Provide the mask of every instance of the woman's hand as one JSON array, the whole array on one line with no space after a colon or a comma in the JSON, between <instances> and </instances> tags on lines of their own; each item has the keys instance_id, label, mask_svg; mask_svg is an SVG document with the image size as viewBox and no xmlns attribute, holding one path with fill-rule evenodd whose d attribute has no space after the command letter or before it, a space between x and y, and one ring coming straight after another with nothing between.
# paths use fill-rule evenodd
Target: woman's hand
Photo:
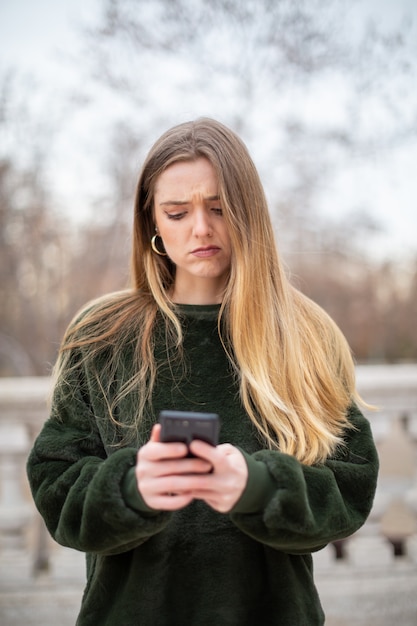
<instances>
[{"instance_id":1,"label":"woman's hand","mask_svg":"<svg viewBox=\"0 0 417 626\"><path fill-rule=\"evenodd\" d=\"M211 464L213 471L209 474L193 477L191 482L193 498L203 500L216 511L225 513L230 511L240 498L246 486L248 478L248 468L243 455L238 449L230 444L222 444L215 447L201 441L193 441L190 446L191 452L195 455Z\"/></svg>"},{"instance_id":2,"label":"woman's hand","mask_svg":"<svg viewBox=\"0 0 417 626\"><path fill-rule=\"evenodd\" d=\"M157 510L177 510L186 506L194 499L203 500L216 511L225 513L231 510L241 496L247 484L248 474L246 462L240 451L230 444L224 444L214 447L202 441L193 441L189 447L195 458L187 458L187 446L182 443L160 443L160 424L153 427L150 441L139 450L137 458L136 473L138 488L145 502L148 506Z\"/></svg>"},{"instance_id":3,"label":"woman's hand","mask_svg":"<svg viewBox=\"0 0 417 626\"><path fill-rule=\"evenodd\" d=\"M177 510L186 506L195 498L189 486L190 475L206 474L212 470L212 466L209 461L197 458L187 458L188 450L186 445L182 443L160 443L160 425L158 424L153 427L150 440L138 451L136 469L136 476L138 488L146 504L151 508L158 510Z\"/></svg>"}]
</instances>

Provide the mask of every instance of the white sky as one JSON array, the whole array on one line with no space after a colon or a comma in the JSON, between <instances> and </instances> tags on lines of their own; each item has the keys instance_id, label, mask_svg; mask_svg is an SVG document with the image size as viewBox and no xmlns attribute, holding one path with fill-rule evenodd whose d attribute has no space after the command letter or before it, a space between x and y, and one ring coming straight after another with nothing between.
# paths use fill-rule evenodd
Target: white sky
<instances>
[{"instance_id":1,"label":"white sky","mask_svg":"<svg viewBox=\"0 0 417 626\"><path fill-rule=\"evenodd\" d=\"M77 24L93 22L101 4L100 0L0 0L0 71L12 68L35 77L45 98L38 106L50 107L53 116L55 106L60 107L60 94L71 92L73 88L89 78L82 67L75 67L69 57L81 50ZM386 251L397 257L417 253L417 141L415 140L392 154L377 157L365 167L347 171L328 189L328 196L323 198L323 210L330 210L336 204L341 207L362 206L380 219L386 230L385 235L376 239L377 253L383 257ZM98 113L87 107L86 111L76 113L54 142L54 170L55 190L61 203L78 204L91 195L97 184L105 184L100 162L96 153L101 147L97 141L97 130L103 128L102 141L108 140L106 122L91 118ZM413 18L417 43L417 0L363 0L361 7L375 14L388 25L399 20L405 9ZM102 144L101 149L105 152L106 146Z\"/></svg>"}]
</instances>

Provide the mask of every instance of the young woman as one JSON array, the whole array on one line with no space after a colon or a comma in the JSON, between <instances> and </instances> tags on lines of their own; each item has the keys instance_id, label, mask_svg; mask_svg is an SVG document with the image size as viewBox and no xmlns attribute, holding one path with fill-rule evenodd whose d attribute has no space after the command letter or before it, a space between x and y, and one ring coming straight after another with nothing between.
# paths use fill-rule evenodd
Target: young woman
<instances>
[{"instance_id":1,"label":"young woman","mask_svg":"<svg viewBox=\"0 0 417 626\"><path fill-rule=\"evenodd\" d=\"M145 161L138 185L135 207L131 289L92 302L72 322L64 338L58 360L51 415L37 439L27 464L34 499L53 537L61 544L87 552L87 583L77 624L81 626L227 626L316 626L325 621L313 579L311 553L356 531L365 521L371 509L377 478L378 460L368 423L358 408L352 357L344 337L325 312L289 284L277 254L269 214L259 177L243 142L230 130L214 120L202 119L172 128L156 142ZM220 443L214 447L201 440L191 442L190 452L184 443L160 441L159 411L166 409L219 413L221 422Z\"/></svg>"}]
</instances>

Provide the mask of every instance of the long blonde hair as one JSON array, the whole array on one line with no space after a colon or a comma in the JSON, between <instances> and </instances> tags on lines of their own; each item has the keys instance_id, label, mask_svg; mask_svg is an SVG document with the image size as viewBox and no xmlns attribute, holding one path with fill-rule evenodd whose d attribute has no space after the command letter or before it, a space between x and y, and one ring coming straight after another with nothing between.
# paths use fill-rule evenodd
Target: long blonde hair
<instances>
[{"instance_id":1,"label":"long blonde hair","mask_svg":"<svg viewBox=\"0 0 417 626\"><path fill-rule=\"evenodd\" d=\"M290 284L278 255L267 204L259 176L245 145L235 133L217 121L205 118L176 126L162 135L149 152L142 169L137 188L134 218L132 264L132 289L102 298L69 328L62 344L58 373L65 369L72 348L82 347L87 360L111 345L109 369L115 372L122 357L123 341L136 336L134 359L137 371L119 392L118 399L136 389L139 403L138 415L134 417L135 427L150 407L157 367L154 358L154 332L158 315L164 320L169 343L180 348L182 341L181 325L169 293L175 279L175 268L168 257L158 256L152 251L150 242L155 230L153 208L155 184L161 173L171 164L203 157L208 159L217 173L221 204L231 240L233 252L229 279L219 314L219 334L239 381L241 401L248 414L269 447L290 454L306 464L321 463L343 442L343 431L349 426L347 411L350 404L356 399L354 365L350 350L340 330L324 311ZM115 419L109 406L110 418Z\"/></svg>"}]
</instances>

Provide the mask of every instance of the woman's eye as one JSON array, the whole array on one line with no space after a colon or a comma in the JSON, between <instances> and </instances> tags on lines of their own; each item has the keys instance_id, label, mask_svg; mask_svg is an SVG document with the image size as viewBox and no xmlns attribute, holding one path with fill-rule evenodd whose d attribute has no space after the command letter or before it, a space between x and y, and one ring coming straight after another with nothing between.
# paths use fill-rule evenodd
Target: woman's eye
<instances>
[{"instance_id":1,"label":"woman's eye","mask_svg":"<svg viewBox=\"0 0 417 626\"><path fill-rule=\"evenodd\" d=\"M212 210L215 214L219 215L223 215L223 210L219 207L213 207Z\"/></svg>"},{"instance_id":2,"label":"woman's eye","mask_svg":"<svg viewBox=\"0 0 417 626\"><path fill-rule=\"evenodd\" d=\"M186 215L186 212L182 212L178 213L168 213L167 215L168 219L173 220L179 220Z\"/></svg>"}]
</instances>

